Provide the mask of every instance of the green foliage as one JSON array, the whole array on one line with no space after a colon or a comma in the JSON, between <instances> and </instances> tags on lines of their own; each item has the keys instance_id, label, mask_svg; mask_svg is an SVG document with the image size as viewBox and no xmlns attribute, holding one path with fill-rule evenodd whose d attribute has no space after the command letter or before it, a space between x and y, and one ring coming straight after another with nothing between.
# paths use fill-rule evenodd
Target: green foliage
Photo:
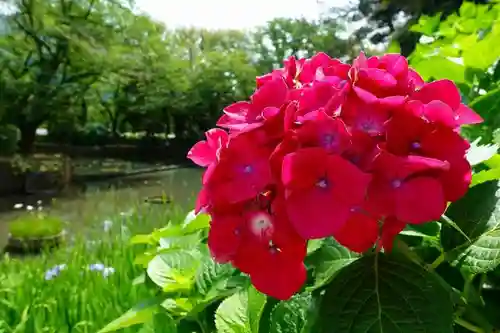
<instances>
[{"instance_id":1,"label":"green foliage","mask_svg":"<svg viewBox=\"0 0 500 333\"><path fill-rule=\"evenodd\" d=\"M500 14L498 5L487 6L483 5L475 5L465 1L459 14L450 15L444 21L440 22L440 13L433 17L422 16L419 22L410 29L422 33L429 41L418 45L416 50L410 57L411 63L420 74L426 79L446 77L450 79L459 78L461 80L454 80L461 83L474 84L476 80L484 79L485 71L494 65L500 54L500 47L494 41L500 37L500 27L498 20ZM455 58L461 58L459 62L452 60Z\"/></svg>"},{"instance_id":2,"label":"green foliage","mask_svg":"<svg viewBox=\"0 0 500 333\"><path fill-rule=\"evenodd\" d=\"M260 320L266 301L266 296L258 292L252 286L249 289L241 291L232 295L221 302L215 314L215 325L218 332L223 333L258 333Z\"/></svg>"},{"instance_id":3,"label":"green foliage","mask_svg":"<svg viewBox=\"0 0 500 333\"><path fill-rule=\"evenodd\" d=\"M288 301L281 302L274 307L271 313L270 320L270 333L302 333L313 332L311 329L313 324L317 318L319 308L316 304L314 297L308 293L300 294L294 296Z\"/></svg>"},{"instance_id":4,"label":"green foliage","mask_svg":"<svg viewBox=\"0 0 500 333\"><path fill-rule=\"evenodd\" d=\"M69 332L80 333L97 332L107 324L125 313L143 300L154 298L154 294L143 285L135 285L129 282L141 273L141 268L133 264L134 257L140 249L128 245L128 238L124 230L136 233L155 228L160 220L170 218L172 214L164 211L148 210L141 204L134 204L135 209L132 216L108 215L113 206L108 203L107 207L100 207L91 214L87 211L83 214L81 222L87 226L84 234L69 238L68 246L36 257L23 257L19 258L2 254L0 261L0 332L11 333L24 333L45 332L52 333ZM168 319L160 313L145 324L145 328L155 327L155 333L173 333L168 327ZM115 270L113 274L104 277L101 271L91 271L89 265L100 263ZM45 279L48 271L61 264L67 265L59 274L49 281ZM104 233L103 222L105 218L114 222L112 228ZM122 330L123 333L137 333L141 327Z\"/></svg>"},{"instance_id":5,"label":"green foliage","mask_svg":"<svg viewBox=\"0 0 500 333\"><path fill-rule=\"evenodd\" d=\"M410 63L415 70L420 73L425 80L450 79L456 82L460 87L464 102L482 116L485 120L483 124L464 128L463 133L469 138L474 140L481 137L482 143L497 142L497 130L500 124L498 108L500 97L499 93L500 81L500 45L497 41L500 37L500 4L478 5L468 2L464 2L458 13L448 15L445 20L441 21L441 13L431 17L422 16L417 24L411 27L411 30L422 34L423 38L409 58Z\"/></svg>"},{"instance_id":6,"label":"green foliage","mask_svg":"<svg viewBox=\"0 0 500 333\"><path fill-rule=\"evenodd\" d=\"M453 264L457 265L463 270L471 274L486 273L495 269L500 263L500 243L499 200L497 196L498 186L498 181L489 181L471 188L466 196L460 200L451 204L447 211L447 217L453 220L458 226L462 232L461 233L445 225L441 232L441 236L443 247Z\"/></svg>"},{"instance_id":7,"label":"green foliage","mask_svg":"<svg viewBox=\"0 0 500 333\"><path fill-rule=\"evenodd\" d=\"M64 227L64 222L58 217L48 215L39 213L28 213L9 223L9 232L13 237L20 238L35 238L55 236L61 233Z\"/></svg>"},{"instance_id":8,"label":"green foliage","mask_svg":"<svg viewBox=\"0 0 500 333\"><path fill-rule=\"evenodd\" d=\"M336 277L328 287L322 301L319 320L319 332L337 331L342 332L365 332L369 331L386 332L424 332L449 333L453 332L453 305L448 291L434 274L428 272L421 266L412 262L406 258L400 258L394 255L375 254L363 257L340 271Z\"/></svg>"},{"instance_id":9,"label":"green foliage","mask_svg":"<svg viewBox=\"0 0 500 333\"><path fill-rule=\"evenodd\" d=\"M154 318L156 313L158 310L158 302L155 298L140 304L127 311L124 315L110 323L106 327L99 331L99 333L113 332L133 325L147 323L151 322ZM168 325L168 321L161 323L164 325Z\"/></svg>"},{"instance_id":10,"label":"green foliage","mask_svg":"<svg viewBox=\"0 0 500 333\"><path fill-rule=\"evenodd\" d=\"M310 254L306 261L312 269L315 277L314 283L310 288L311 291L322 287L330 282L338 271L343 267L353 262L357 259L358 255L350 251L336 242L333 238L327 238L322 244L318 250Z\"/></svg>"}]
</instances>

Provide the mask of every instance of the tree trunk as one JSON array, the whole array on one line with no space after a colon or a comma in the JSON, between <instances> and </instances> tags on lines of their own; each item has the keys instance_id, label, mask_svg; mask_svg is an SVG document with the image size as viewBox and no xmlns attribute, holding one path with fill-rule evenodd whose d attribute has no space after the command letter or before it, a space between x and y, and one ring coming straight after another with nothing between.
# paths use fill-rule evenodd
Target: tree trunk
<instances>
[{"instance_id":1,"label":"tree trunk","mask_svg":"<svg viewBox=\"0 0 500 333\"><path fill-rule=\"evenodd\" d=\"M25 124L22 126L20 126L21 137L19 143L19 147L20 153L26 155L32 153L34 148L34 142L35 144L37 126L34 124Z\"/></svg>"}]
</instances>

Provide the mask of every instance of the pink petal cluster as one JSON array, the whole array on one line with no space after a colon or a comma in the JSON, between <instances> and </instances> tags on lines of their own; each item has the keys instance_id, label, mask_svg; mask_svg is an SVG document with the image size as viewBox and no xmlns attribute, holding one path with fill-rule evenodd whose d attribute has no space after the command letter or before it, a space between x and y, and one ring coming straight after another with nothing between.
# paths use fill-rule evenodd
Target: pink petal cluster
<instances>
[{"instance_id":1,"label":"pink petal cluster","mask_svg":"<svg viewBox=\"0 0 500 333\"><path fill-rule=\"evenodd\" d=\"M222 263L228 262L249 275L254 286L262 292L279 299L288 299L301 288L306 279L305 259L307 240L332 236L341 244L353 251L361 253L375 246L390 251L395 236L408 224L419 224L439 219L449 202L460 198L467 192L471 179L471 167L464 156L470 144L458 134L461 125L479 123L483 120L462 102L454 82L443 80L427 83L409 66L405 57L395 54L367 58L363 53L350 65L319 52L310 59L287 58L283 68L257 78L255 91L248 101L237 102L227 107L217 123L219 128L206 131L206 139L193 146L187 155L193 162L205 168L196 209L210 214L212 219L208 243L214 259Z\"/></svg>"}]
</instances>

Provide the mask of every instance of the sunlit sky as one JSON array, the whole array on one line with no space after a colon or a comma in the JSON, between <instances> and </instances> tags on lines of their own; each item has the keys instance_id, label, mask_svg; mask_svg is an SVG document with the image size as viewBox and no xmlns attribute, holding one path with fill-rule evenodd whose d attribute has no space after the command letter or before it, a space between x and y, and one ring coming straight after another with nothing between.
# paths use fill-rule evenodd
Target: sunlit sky
<instances>
[{"instance_id":1,"label":"sunlit sky","mask_svg":"<svg viewBox=\"0 0 500 333\"><path fill-rule=\"evenodd\" d=\"M308 19L317 19L322 8L321 2L325 7L327 3L339 6L349 3L349 0L325 0L321 1L313 0L136 0L137 6L155 19L160 21L171 27L190 26L218 29L234 28L239 29L251 28L262 24L271 19L278 17L304 17Z\"/></svg>"}]
</instances>

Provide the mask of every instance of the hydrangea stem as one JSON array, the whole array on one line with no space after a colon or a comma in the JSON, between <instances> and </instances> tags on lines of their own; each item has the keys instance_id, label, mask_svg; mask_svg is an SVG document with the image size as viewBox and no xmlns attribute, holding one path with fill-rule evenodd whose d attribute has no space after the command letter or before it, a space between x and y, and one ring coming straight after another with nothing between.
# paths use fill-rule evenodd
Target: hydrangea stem
<instances>
[{"instance_id":1,"label":"hydrangea stem","mask_svg":"<svg viewBox=\"0 0 500 333\"><path fill-rule=\"evenodd\" d=\"M445 253L442 253L427 267L431 270L435 270L440 264L444 262L445 258Z\"/></svg>"},{"instance_id":2,"label":"hydrangea stem","mask_svg":"<svg viewBox=\"0 0 500 333\"><path fill-rule=\"evenodd\" d=\"M444 214L441 217L441 221L442 221L449 225L457 231L470 243L472 243L471 239L470 239L464 231L452 220Z\"/></svg>"},{"instance_id":3,"label":"hydrangea stem","mask_svg":"<svg viewBox=\"0 0 500 333\"><path fill-rule=\"evenodd\" d=\"M423 260L416 253L412 251L408 245L403 241L398 239L396 239L395 246L402 254L412 261L420 265L423 265Z\"/></svg>"},{"instance_id":4,"label":"hydrangea stem","mask_svg":"<svg viewBox=\"0 0 500 333\"><path fill-rule=\"evenodd\" d=\"M486 333L485 330L472 324L465 320L461 318L455 318L454 322L459 325L467 329L472 332L479 333Z\"/></svg>"},{"instance_id":5,"label":"hydrangea stem","mask_svg":"<svg viewBox=\"0 0 500 333\"><path fill-rule=\"evenodd\" d=\"M439 265L445 261L445 253L441 253L431 264L424 264L424 261L414 252L410 249L410 248L404 241L400 240L396 240L396 244L397 249L409 259L425 267L427 270L432 271L436 269Z\"/></svg>"}]
</instances>

